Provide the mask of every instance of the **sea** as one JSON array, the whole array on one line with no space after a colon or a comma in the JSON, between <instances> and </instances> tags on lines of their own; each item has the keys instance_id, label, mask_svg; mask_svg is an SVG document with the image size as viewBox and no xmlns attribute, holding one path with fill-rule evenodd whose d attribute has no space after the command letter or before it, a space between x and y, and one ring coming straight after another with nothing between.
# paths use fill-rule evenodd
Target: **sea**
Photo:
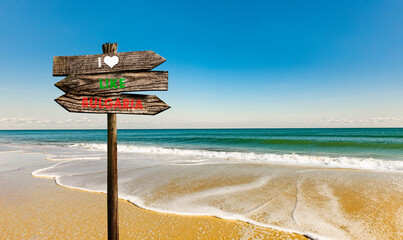
<instances>
[{"instance_id":1,"label":"sea","mask_svg":"<svg viewBox=\"0 0 403 240\"><path fill-rule=\"evenodd\" d=\"M291 164L313 165L317 166L366 169L383 170L402 170L401 165L403 158L403 128L330 128L328 129L188 129L134 130L130 129L118 130L118 138L119 152L126 153L134 153L151 154L203 158L217 158L248 162L252 161ZM0 130L0 143L11 145L32 145L40 147L51 146L72 149L83 149L106 150L106 130Z\"/></svg>"},{"instance_id":2,"label":"sea","mask_svg":"<svg viewBox=\"0 0 403 240\"><path fill-rule=\"evenodd\" d=\"M252 196L248 191L260 188L274 179L273 176L288 176L312 169L340 169L389 174L397 174L397 180L401 180L403 169L403 128L322 128L308 129L299 129L118 129L118 140L119 197L130 201L140 207L156 211L179 214L216 216L221 218L242 220L254 224L292 231L320 238L345 237L344 229L332 230L326 225L308 229L303 227L302 220L296 220L296 205L292 211L292 216L285 210L282 220L267 217L267 209L260 207L268 203L261 191ZM49 161L56 161L50 167L42 168L31 173L34 176L55 178L57 184L76 189L99 192L106 192L106 164L107 134L106 130L0 130L0 151L21 150L27 152L43 152ZM339 219L345 225L351 224L344 217ZM336 220L317 219L322 222L331 222ZM305 208L304 215L308 214Z\"/></svg>"}]
</instances>

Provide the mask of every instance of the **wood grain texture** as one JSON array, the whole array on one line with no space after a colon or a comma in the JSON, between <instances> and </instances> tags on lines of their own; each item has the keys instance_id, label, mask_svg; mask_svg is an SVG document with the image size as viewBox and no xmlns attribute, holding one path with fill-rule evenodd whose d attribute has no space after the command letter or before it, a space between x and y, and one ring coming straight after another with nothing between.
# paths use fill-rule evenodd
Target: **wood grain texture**
<instances>
[{"instance_id":1,"label":"wood grain texture","mask_svg":"<svg viewBox=\"0 0 403 240\"><path fill-rule=\"evenodd\" d=\"M108 113L107 116L107 207L108 229L108 240L119 240L118 213L118 182L117 159L117 117L115 113ZM117 53L117 43L106 43L102 45L103 53Z\"/></svg>"},{"instance_id":2,"label":"wood grain texture","mask_svg":"<svg viewBox=\"0 0 403 240\"><path fill-rule=\"evenodd\" d=\"M108 43L110 42L103 44L102 47L103 53L117 53L117 43Z\"/></svg>"},{"instance_id":3,"label":"wood grain texture","mask_svg":"<svg viewBox=\"0 0 403 240\"><path fill-rule=\"evenodd\" d=\"M117 147L117 118L116 114L107 114L107 205L108 227L108 240L119 240L118 213L118 186Z\"/></svg>"},{"instance_id":4,"label":"wood grain texture","mask_svg":"<svg viewBox=\"0 0 403 240\"><path fill-rule=\"evenodd\" d=\"M67 93L76 94L106 94L122 92L139 91L164 91L168 90L168 71L146 71L144 72L136 72L114 73L105 74L83 75L70 75L62 80L56 83L55 86ZM108 89L100 89L100 85L99 80L102 79L121 79L121 78L125 79L125 89L118 88Z\"/></svg>"},{"instance_id":5,"label":"wood grain texture","mask_svg":"<svg viewBox=\"0 0 403 240\"><path fill-rule=\"evenodd\" d=\"M69 112L88 113L110 113L127 114L150 115L155 115L170 108L167 104L154 95L127 94L120 94L98 95L79 95L71 94L68 93L54 100ZM143 109L131 109L110 108L99 108L99 101L95 102L95 99L101 99L101 105L105 105L105 100L108 98L112 99L112 102L115 103L116 99L120 99L121 103L123 103L122 99L134 99L134 106L137 100L141 100L142 105ZM94 107L89 106L85 108L82 107L82 98L88 98L88 100L93 97L93 103L98 107Z\"/></svg>"},{"instance_id":6,"label":"wood grain texture","mask_svg":"<svg viewBox=\"0 0 403 240\"><path fill-rule=\"evenodd\" d=\"M150 70L156 67L166 61L166 59L152 51L136 51L132 52L112 53L93 55L62 56L54 56L53 61L53 76L66 76L72 74L91 74L102 73L117 72L133 70ZM112 68L104 63L104 56L116 56L119 58L119 62ZM101 67L99 67L98 57L101 57Z\"/></svg>"}]
</instances>

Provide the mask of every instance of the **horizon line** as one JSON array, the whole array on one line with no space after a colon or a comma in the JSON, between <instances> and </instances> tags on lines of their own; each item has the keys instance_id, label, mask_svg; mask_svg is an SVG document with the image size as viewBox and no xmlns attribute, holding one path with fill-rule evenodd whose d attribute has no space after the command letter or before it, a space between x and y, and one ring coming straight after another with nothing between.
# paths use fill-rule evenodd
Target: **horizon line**
<instances>
[{"instance_id":1,"label":"horizon line","mask_svg":"<svg viewBox=\"0 0 403 240\"><path fill-rule=\"evenodd\" d=\"M229 129L227 130L236 129L289 129L398 129L403 128L403 127L292 127L286 128L288 127L271 128L257 127L259 128L253 127L244 127L246 128L238 127L240 128L237 127L233 128L126 128L116 129L119 130L224 130ZM59 129L0 129L0 131L17 131L36 130L34 131L41 130L45 130L43 131L50 130L107 130L107 128L102 129L98 128L74 128L68 129L63 128Z\"/></svg>"}]
</instances>

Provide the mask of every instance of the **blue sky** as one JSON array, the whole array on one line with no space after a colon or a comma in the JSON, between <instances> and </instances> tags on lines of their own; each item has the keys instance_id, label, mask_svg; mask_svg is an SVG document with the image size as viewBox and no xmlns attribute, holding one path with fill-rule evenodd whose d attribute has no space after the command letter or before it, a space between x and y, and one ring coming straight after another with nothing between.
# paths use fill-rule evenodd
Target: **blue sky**
<instances>
[{"instance_id":1,"label":"blue sky","mask_svg":"<svg viewBox=\"0 0 403 240\"><path fill-rule=\"evenodd\" d=\"M53 84L63 78L52 76L52 56L98 54L102 52L101 45L106 42L118 42L118 52L144 50L153 50L168 60L155 70L169 70L169 90L165 92L149 92L158 96L173 108L156 116L118 115L118 128L214 128L239 127L403 127L403 1L396 1L166 1L129 1L125 2L99 1L16 1L1 2L0 13L0 75L3 84L0 90L0 129L106 128L106 115L69 113L52 100L63 94Z\"/></svg>"}]
</instances>

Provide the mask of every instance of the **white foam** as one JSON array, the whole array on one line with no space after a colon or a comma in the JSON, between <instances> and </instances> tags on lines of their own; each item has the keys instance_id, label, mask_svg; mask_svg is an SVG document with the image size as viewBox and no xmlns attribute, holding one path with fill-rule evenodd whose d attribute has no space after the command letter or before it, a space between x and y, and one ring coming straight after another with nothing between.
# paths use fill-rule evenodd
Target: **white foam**
<instances>
[{"instance_id":1,"label":"white foam","mask_svg":"<svg viewBox=\"0 0 403 240\"><path fill-rule=\"evenodd\" d=\"M384 171L394 171L401 172L403 169L403 161L384 160L371 158L344 157L315 156L292 154L261 154L250 152L231 152L219 151L197 150L190 150L173 148L151 147L128 145L118 145L118 151L122 153L135 153L159 155L168 155L205 158L210 159L220 159L234 161L244 161L265 163L298 165L309 166L335 168L345 168L369 170ZM75 144L68 146L71 148L82 148L92 150L97 150L106 151L107 145L105 144L89 144L83 143L81 144Z\"/></svg>"},{"instance_id":2,"label":"white foam","mask_svg":"<svg viewBox=\"0 0 403 240\"><path fill-rule=\"evenodd\" d=\"M241 220L255 225L304 234L322 239L326 236L338 239L345 237L343 230L338 228L338 223L351 226L359 232L362 227L358 224L355 225L341 213L337 204L337 197L326 187L319 188L319 193L329 199L327 207L318 209L309 205L309 198L303 200L298 192L299 184L289 186L295 176L323 171L327 174L335 170L297 168L271 165L263 168L261 163L279 163L284 164L357 168L363 166L369 169L380 170L395 171L402 169L400 165L387 165L389 161L343 157L337 158L310 156L304 156L293 154L265 154L174 149L157 147L143 147L127 145L119 145L119 198L125 199L145 209L161 212L188 215L203 215L214 216L225 219ZM75 152L74 161L63 161L51 167L34 171L32 176L53 177L59 185L82 190L100 192L106 192L106 170L105 159L97 157L103 155L100 151L106 151L106 144L73 144L68 152ZM269 199L266 186L270 185L275 186L280 185L278 193L274 191ZM215 187L202 184L219 179L222 184ZM165 193L164 187L169 187L180 190L170 195L168 189ZM51 158L60 158L67 159L68 153L60 156L56 154ZM329 212L336 223L326 220ZM296 188L296 204L292 195L293 188ZM336 171L342 174L356 172L354 171ZM246 177L244 181L235 181L240 177ZM202 185L191 190L198 182ZM373 174L384 174L386 173L366 172ZM243 164L256 162L260 164ZM277 177L277 181L270 182ZM360 165L353 161L359 161Z\"/></svg>"},{"instance_id":3,"label":"white foam","mask_svg":"<svg viewBox=\"0 0 403 240\"><path fill-rule=\"evenodd\" d=\"M328 238L319 235L311 232L307 232L300 229L293 229L259 222L249 218L241 214L223 211L220 209L212 206L200 205L193 205L190 203L194 200L204 197L222 194L224 190L227 193L240 191L260 186L267 181L271 177L266 177L252 183L235 186L230 189L226 187L215 189L211 189L204 192L192 194L187 196L182 199L178 198L177 201L171 203L166 206L162 205L155 207L148 205L139 197L119 191L119 198L129 201L141 208L157 212L193 216L212 216L224 219L233 220L237 220L249 223L255 225L279 230L287 232L293 232L298 234L310 236L312 238L316 239L327 240ZM51 167L42 169L32 172L32 176L43 177L54 177L57 184L65 187L92 192L98 192L107 193L106 186L93 185L84 187L79 185L83 182L83 178L77 181L68 183L62 182L63 174L50 174L46 171L50 170L60 164L66 164L62 162ZM119 186L121 182L119 179Z\"/></svg>"},{"instance_id":4,"label":"white foam","mask_svg":"<svg viewBox=\"0 0 403 240\"><path fill-rule=\"evenodd\" d=\"M146 146L138 146L119 144L118 148L119 152L119 198L125 199L145 209L161 212L188 215L203 215L214 216L225 219L241 220L255 225L304 234L325 240L325 236L337 239L344 237L343 232L326 219L322 211L331 212L335 221L352 226L359 232L362 226L352 224L349 219L345 219L339 209L336 198L328 188L320 188L321 194L337 202L329 201L328 208L324 209L316 209L311 207L298 196L294 212L288 210L293 208L292 202L285 202L281 199L259 201L266 194L258 190L277 175L276 169L282 169L279 173L287 178L293 175L286 172L293 168L296 174L323 171L322 167L333 168L350 168L380 171L386 171L403 172L403 162L365 158L315 156L307 156L295 154L264 154L241 152L233 152L198 150L192 150ZM53 177L59 185L82 190L106 193L106 174L105 155L107 144L91 144L83 143L70 145L68 149L59 147L50 147L42 146L38 151L46 150L49 160L62 161L51 167L34 171L31 175L45 177ZM173 181L175 187L185 189L196 182L206 182L217 177L224 179L235 179L241 175L253 177L253 181L234 184L230 181L223 185L210 188L202 188L197 191L169 196L160 192ZM319 167L321 169L312 169L285 167L273 165L264 165L270 167L258 167L264 164L281 164L311 166ZM270 212L278 221L271 216L261 219L257 216ZM278 194L283 196L288 194L288 188ZM159 197L150 201L150 196ZM385 174L383 173L369 172L373 174ZM215 205L216 200L223 201ZM245 210L254 209L253 213ZM252 197L253 188L256 195ZM260 163L258 164L243 164L245 163ZM301 226L297 224L306 221ZM272 203L281 204L271 206Z\"/></svg>"}]
</instances>

